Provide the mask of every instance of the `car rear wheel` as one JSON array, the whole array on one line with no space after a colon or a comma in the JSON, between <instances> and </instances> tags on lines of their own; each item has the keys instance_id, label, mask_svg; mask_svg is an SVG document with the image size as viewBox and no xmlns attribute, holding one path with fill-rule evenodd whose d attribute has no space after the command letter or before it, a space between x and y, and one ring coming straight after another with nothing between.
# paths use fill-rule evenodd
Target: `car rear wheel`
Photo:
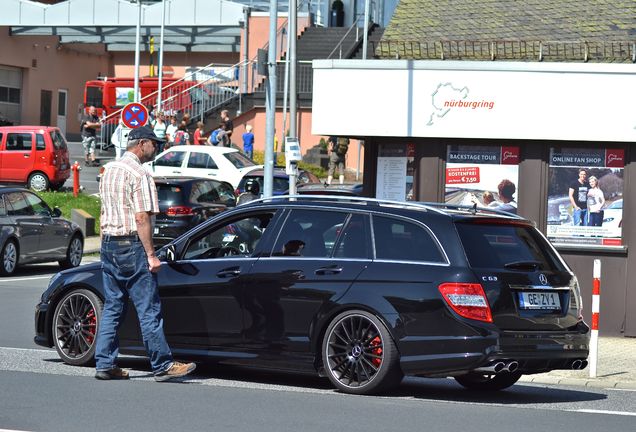
<instances>
[{"instance_id":1,"label":"car rear wheel","mask_svg":"<svg viewBox=\"0 0 636 432\"><path fill-rule=\"evenodd\" d=\"M466 375L456 376L455 379L458 383L467 388L472 390L493 391L503 390L515 384L521 377L523 373L517 372L504 372L494 375L487 375L472 373Z\"/></svg>"},{"instance_id":2,"label":"car rear wheel","mask_svg":"<svg viewBox=\"0 0 636 432\"><path fill-rule=\"evenodd\" d=\"M27 186L31 189L37 192L41 192L46 191L49 187L49 181L48 177L44 174L40 172L36 172L29 175Z\"/></svg>"},{"instance_id":3,"label":"car rear wheel","mask_svg":"<svg viewBox=\"0 0 636 432\"><path fill-rule=\"evenodd\" d=\"M328 327L322 344L323 364L328 377L334 386L347 393L358 394L371 394L386 390L399 384L403 376L399 366L399 354L392 338L387 329L379 319L368 312L357 310L353 310L342 313L335 318Z\"/></svg>"},{"instance_id":4,"label":"car rear wheel","mask_svg":"<svg viewBox=\"0 0 636 432\"><path fill-rule=\"evenodd\" d=\"M55 347L61 359L66 363L79 366L88 366L94 363L95 344L98 324L101 317L103 303L95 293L85 289L75 289L64 296L55 309L52 326L52 331Z\"/></svg>"},{"instance_id":5,"label":"car rear wheel","mask_svg":"<svg viewBox=\"0 0 636 432\"><path fill-rule=\"evenodd\" d=\"M14 273L17 267L19 258L19 254L17 245L14 240L8 240L4 245L0 254L1 259L0 272L3 276L8 276Z\"/></svg>"},{"instance_id":6,"label":"car rear wheel","mask_svg":"<svg viewBox=\"0 0 636 432\"><path fill-rule=\"evenodd\" d=\"M83 246L81 238L76 234L71 240L67 249L66 256L64 260L59 261L59 265L64 269L76 267L80 265L82 259L83 251Z\"/></svg>"}]
</instances>

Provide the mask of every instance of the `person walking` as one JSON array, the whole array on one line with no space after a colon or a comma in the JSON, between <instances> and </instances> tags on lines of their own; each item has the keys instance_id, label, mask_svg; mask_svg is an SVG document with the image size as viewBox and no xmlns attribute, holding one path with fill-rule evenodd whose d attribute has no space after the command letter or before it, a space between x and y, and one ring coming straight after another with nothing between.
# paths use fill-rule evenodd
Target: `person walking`
<instances>
[{"instance_id":1,"label":"person walking","mask_svg":"<svg viewBox=\"0 0 636 432\"><path fill-rule=\"evenodd\" d=\"M90 106L87 113L82 119L80 128L82 140L82 145L84 149L85 157L85 166L97 166L98 164L95 159L96 141L96 130L102 126L97 115L96 107Z\"/></svg>"},{"instance_id":2,"label":"person walking","mask_svg":"<svg viewBox=\"0 0 636 432\"><path fill-rule=\"evenodd\" d=\"M207 138L205 137L204 124L204 123L200 121L198 122L197 123L197 128L194 133L193 144L196 145L206 145L207 143Z\"/></svg>"},{"instance_id":3,"label":"person walking","mask_svg":"<svg viewBox=\"0 0 636 432\"><path fill-rule=\"evenodd\" d=\"M172 115L171 115L169 119L170 123L167 127L166 130L166 136L167 142L164 146L164 150L174 145L175 138L178 127L176 116Z\"/></svg>"},{"instance_id":4,"label":"person walking","mask_svg":"<svg viewBox=\"0 0 636 432\"><path fill-rule=\"evenodd\" d=\"M148 125L129 132L127 150L121 158L106 165L99 187L102 201L101 212L101 258L103 269L104 306L97 334L95 355L96 365L95 378L102 380L129 379L129 373L116 365L119 348L118 330L125 317L127 301L130 296L137 312L145 347L149 356L155 380L160 382L187 375L195 369L195 363L181 363L174 360L165 336L156 276L161 264L154 251L152 236L152 215L157 214L159 210L156 186L150 174L143 168L142 163L152 160L157 144L161 141Z\"/></svg>"},{"instance_id":5,"label":"person walking","mask_svg":"<svg viewBox=\"0 0 636 432\"><path fill-rule=\"evenodd\" d=\"M231 139L233 131L233 122L229 116L229 111L227 110L222 110L221 113L221 122L225 125L225 129L224 129L227 136L227 145L223 145L230 148L232 140Z\"/></svg>"},{"instance_id":6,"label":"person walking","mask_svg":"<svg viewBox=\"0 0 636 432\"><path fill-rule=\"evenodd\" d=\"M248 124L246 127L246 132L242 135L243 143L243 149L245 154L249 159L253 159L253 153L254 135L252 131L252 126Z\"/></svg>"},{"instance_id":7,"label":"person walking","mask_svg":"<svg viewBox=\"0 0 636 432\"><path fill-rule=\"evenodd\" d=\"M329 160L328 177L324 185L326 186L330 186L337 166L339 175L339 183L344 184L345 157L348 150L349 140L348 138L338 137L332 137L328 138L330 143L329 150Z\"/></svg>"},{"instance_id":8,"label":"person walking","mask_svg":"<svg viewBox=\"0 0 636 432\"><path fill-rule=\"evenodd\" d=\"M161 141L158 145L158 153L162 153L166 139L167 123L166 125L165 118L163 112L157 112L155 122L153 126L153 130L155 134Z\"/></svg>"}]
</instances>

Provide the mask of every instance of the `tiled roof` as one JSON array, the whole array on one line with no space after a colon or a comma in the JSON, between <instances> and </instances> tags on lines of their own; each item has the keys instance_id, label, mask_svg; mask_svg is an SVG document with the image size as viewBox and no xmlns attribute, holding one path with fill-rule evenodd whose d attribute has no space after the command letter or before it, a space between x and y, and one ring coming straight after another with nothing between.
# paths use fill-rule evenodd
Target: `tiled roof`
<instances>
[{"instance_id":1,"label":"tiled roof","mask_svg":"<svg viewBox=\"0 0 636 432\"><path fill-rule=\"evenodd\" d=\"M451 46L443 47L447 40L485 44L476 55L474 49L467 51L457 47L456 52L460 57L472 58L481 56L484 50L489 55L501 58L503 40L517 45L518 54L509 54L516 49L510 49L505 57L522 58L526 55L534 56L551 44L553 48L559 45L565 49L577 46L573 51L595 59L594 50L606 50L599 55L609 57L605 45L621 41L621 48L610 48L612 55L630 57L633 50L629 43L636 43L636 0L401 0L385 32L380 46L375 50L380 57L425 58L441 58L441 51L446 51L446 59L452 52ZM388 55L380 48L390 43L399 43L404 47L399 52ZM537 47L529 47L524 44L537 42ZM431 49L436 43L438 47L434 54Z\"/></svg>"}]
</instances>

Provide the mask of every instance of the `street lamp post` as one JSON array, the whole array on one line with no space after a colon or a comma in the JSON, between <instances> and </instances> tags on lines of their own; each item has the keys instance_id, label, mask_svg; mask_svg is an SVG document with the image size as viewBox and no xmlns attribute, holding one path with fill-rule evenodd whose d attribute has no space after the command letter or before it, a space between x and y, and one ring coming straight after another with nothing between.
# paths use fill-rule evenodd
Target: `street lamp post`
<instances>
[{"instance_id":1,"label":"street lamp post","mask_svg":"<svg viewBox=\"0 0 636 432\"><path fill-rule=\"evenodd\" d=\"M141 32L142 0L137 0L138 8L138 16L136 28L135 53L134 81L134 102L139 102L139 77L140 55L140 42Z\"/></svg>"}]
</instances>

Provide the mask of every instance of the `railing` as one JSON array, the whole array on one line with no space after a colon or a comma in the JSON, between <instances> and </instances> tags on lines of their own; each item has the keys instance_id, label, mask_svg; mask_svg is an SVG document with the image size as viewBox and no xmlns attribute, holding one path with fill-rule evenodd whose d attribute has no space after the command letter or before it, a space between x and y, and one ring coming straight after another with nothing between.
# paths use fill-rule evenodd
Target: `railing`
<instances>
[{"instance_id":1,"label":"railing","mask_svg":"<svg viewBox=\"0 0 636 432\"><path fill-rule=\"evenodd\" d=\"M361 34L359 25L361 18L363 22L362 27L364 27L364 11L363 13L358 14L352 24L331 52L327 57L327 59L331 59L334 54L338 51L338 58L341 59L343 58L343 45L349 36L351 32L355 29L355 40L351 47L349 47L349 51L345 53L345 59L350 55L354 45L358 45L357 44L362 36L364 31L368 32L372 25L373 25L372 20L369 20L368 26Z\"/></svg>"},{"instance_id":2,"label":"railing","mask_svg":"<svg viewBox=\"0 0 636 432\"><path fill-rule=\"evenodd\" d=\"M387 58L455 60L505 60L538 61L629 62L636 63L636 42L632 41L562 41L508 40L485 41L481 40L440 40L402 41L384 40L374 44L375 54L381 58Z\"/></svg>"},{"instance_id":3,"label":"railing","mask_svg":"<svg viewBox=\"0 0 636 432\"><path fill-rule=\"evenodd\" d=\"M313 70L311 61L298 61L296 70L297 78L297 82L296 87L298 94L302 94L306 93L311 94L313 90ZM278 61L276 67L276 73L278 77L284 77L285 67L285 61ZM284 90L284 79L277 79L277 93L282 93ZM254 89L254 93L260 94L265 92L265 85L257 85ZM255 81L261 83L265 78L257 74L256 70L254 70L253 76L255 76Z\"/></svg>"}]
</instances>

